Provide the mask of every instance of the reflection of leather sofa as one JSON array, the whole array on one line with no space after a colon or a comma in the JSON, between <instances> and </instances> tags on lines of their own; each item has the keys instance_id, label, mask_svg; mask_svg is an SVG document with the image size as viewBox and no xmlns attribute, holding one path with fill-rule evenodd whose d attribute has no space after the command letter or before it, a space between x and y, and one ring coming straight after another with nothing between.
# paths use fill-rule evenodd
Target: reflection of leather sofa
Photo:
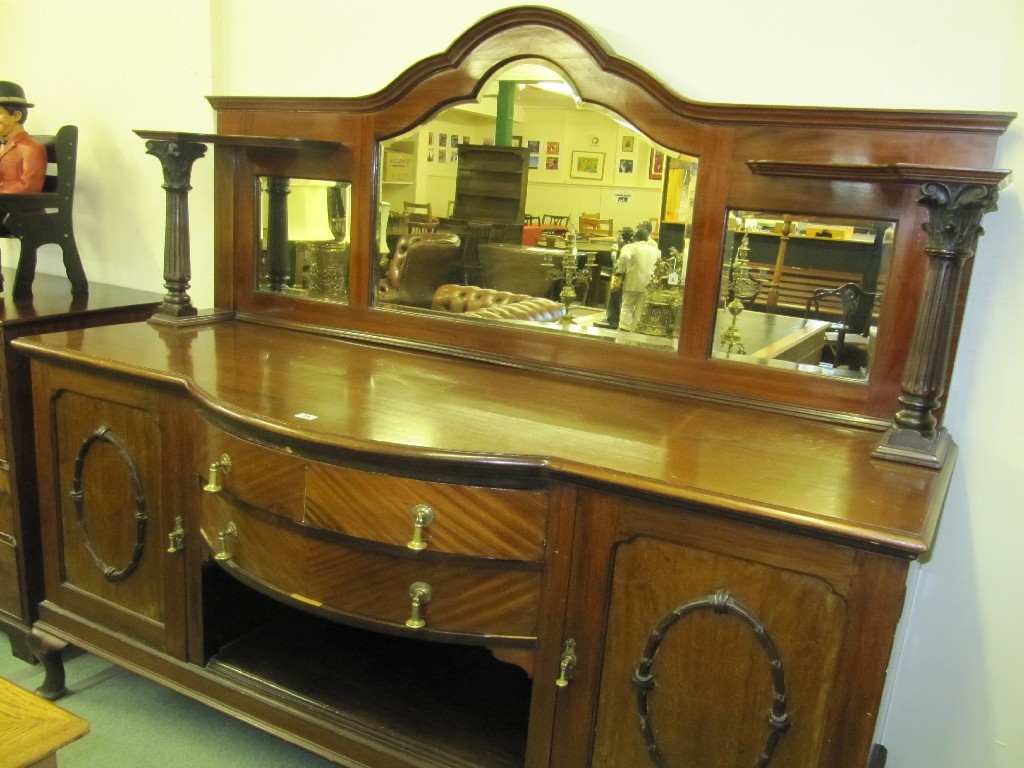
<instances>
[{"instance_id":1,"label":"reflection of leather sofa","mask_svg":"<svg viewBox=\"0 0 1024 768\"><path fill-rule=\"evenodd\" d=\"M378 287L378 301L415 307L427 308L431 306L435 291L461 273L461 241L458 235L450 233L415 233L402 236L398 241L385 273Z\"/></svg>"},{"instance_id":2,"label":"reflection of leather sofa","mask_svg":"<svg viewBox=\"0 0 1024 768\"><path fill-rule=\"evenodd\" d=\"M564 315L565 310L563 305L549 299L471 286L449 284L441 286L435 294L431 305L432 309L464 314L482 318L539 321L556 321Z\"/></svg>"}]
</instances>

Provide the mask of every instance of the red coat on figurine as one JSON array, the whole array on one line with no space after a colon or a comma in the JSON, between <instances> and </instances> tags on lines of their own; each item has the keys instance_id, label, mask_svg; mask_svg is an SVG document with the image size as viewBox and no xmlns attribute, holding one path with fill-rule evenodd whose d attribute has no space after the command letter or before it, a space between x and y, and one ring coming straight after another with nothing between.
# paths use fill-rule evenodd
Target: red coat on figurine
<instances>
[{"instance_id":1,"label":"red coat on figurine","mask_svg":"<svg viewBox=\"0 0 1024 768\"><path fill-rule=\"evenodd\" d=\"M0 193L39 193L42 189L47 169L47 158L46 149L32 138L23 128L30 107L35 105L28 103L21 85L8 81L0 81Z\"/></svg>"}]
</instances>

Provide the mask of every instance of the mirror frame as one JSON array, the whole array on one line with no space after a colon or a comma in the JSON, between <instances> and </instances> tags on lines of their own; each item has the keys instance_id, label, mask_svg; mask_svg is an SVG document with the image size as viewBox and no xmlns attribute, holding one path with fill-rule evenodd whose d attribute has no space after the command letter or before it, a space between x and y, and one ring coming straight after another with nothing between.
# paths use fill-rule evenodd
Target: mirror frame
<instances>
[{"instance_id":1,"label":"mirror frame","mask_svg":"<svg viewBox=\"0 0 1024 768\"><path fill-rule=\"evenodd\" d=\"M216 308L251 321L313 327L337 335L626 385L776 407L815 416L882 425L896 412L929 265L925 252L928 210L918 203L921 187L955 168L991 169L997 141L1015 115L1004 113L726 105L695 102L675 94L648 72L611 52L599 38L570 16L548 8L518 7L493 13L475 24L445 51L417 62L378 93L355 97L209 97L221 134L268 135L338 143L336 150L267 151L254 146L216 146ZM472 99L492 73L520 59L543 59L569 79L582 99L620 113L655 143L700 158L679 348L676 354L618 347L544 333L373 306L380 141L407 132L447 105ZM878 330L878 353L867 385L773 369L762 370L710 358L728 210L793 210L825 216L894 221L897 233ZM254 291L254 178L267 175L308 176L352 183L350 305L333 307ZM955 303L952 336L955 351L970 271L968 263ZM952 365L939 373L946 388Z\"/></svg>"}]
</instances>

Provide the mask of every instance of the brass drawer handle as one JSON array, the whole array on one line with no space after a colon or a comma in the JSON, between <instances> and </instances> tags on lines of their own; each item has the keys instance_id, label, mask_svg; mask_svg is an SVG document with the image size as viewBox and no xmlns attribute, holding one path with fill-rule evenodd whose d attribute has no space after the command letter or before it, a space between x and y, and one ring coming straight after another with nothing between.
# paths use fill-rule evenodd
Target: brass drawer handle
<instances>
[{"instance_id":1,"label":"brass drawer handle","mask_svg":"<svg viewBox=\"0 0 1024 768\"><path fill-rule=\"evenodd\" d=\"M220 461L211 463L209 470L209 480L204 486L203 490L209 493L218 493L222 488L218 481L218 473L221 469L225 473L230 473L232 464L230 456L226 453L221 456Z\"/></svg>"},{"instance_id":2,"label":"brass drawer handle","mask_svg":"<svg viewBox=\"0 0 1024 768\"><path fill-rule=\"evenodd\" d=\"M423 530L427 527L434 521L435 515L433 508L425 504L418 504L409 511L414 525L413 538L407 543L407 547L412 550L418 551L426 549L428 545L423 539Z\"/></svg>"},{"instance_id":3,"label":"brass drawer handle","mask_svg":"<svg viewBox=\"0 0 1024 768\"><path fill-rule=\"evenodd\" d=\"M575 643L574 639L570 638L565 641L564 651L560 660L560 673L555 682L556 686L563 688L569 686L569 681L573 678L577 662L575 651Z\"/></svg>"},{"instance_id":4,"label":"brass drawer handle","mask_svg":"<svg viewBox=\"0 0 1024 768\"><path fill-rule=\"evenodd\" d=\"M430 585L424 582L414 582L409 589L409 594L412 599L411 604L411 615L406 621L406 626L415 629L424 627L426 622L421 615L421 608L430 601L432 593Z\"/></svg>"},{"instance_id":5,"label":"brass drawer handle","mask_svg":"<svg viewBox=\"0 0 1024 768\"><path fill-rule=\"evenodd\" d=\"M218 532L219 551L215 554L215 559L219 561L226 561L232 559L232 553L228 550L227 543L227 539L238 539L238 529L234 522L230 522L225 530Z\"/></svg>"}]
</instances>

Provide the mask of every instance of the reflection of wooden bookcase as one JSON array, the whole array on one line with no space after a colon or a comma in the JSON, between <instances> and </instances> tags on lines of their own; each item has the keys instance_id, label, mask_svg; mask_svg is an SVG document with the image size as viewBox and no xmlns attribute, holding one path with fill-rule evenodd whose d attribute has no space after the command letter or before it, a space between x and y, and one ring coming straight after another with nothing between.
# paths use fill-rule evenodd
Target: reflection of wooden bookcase
<instances>
[{"instance_id":1,"label":"reflection of wooden bookcase","mask_svg":"<svg viewBox=\"0 0 1024 768\"><path fill-rule=\"evenodd\" d=\"M468 221L497 224L509 224L521 227L524 219L529 165L529 152L528 148L491 146L461 145L459 152L459 167L456 179L455 199L452 218Z\"/></svg>"}]
</instances>

